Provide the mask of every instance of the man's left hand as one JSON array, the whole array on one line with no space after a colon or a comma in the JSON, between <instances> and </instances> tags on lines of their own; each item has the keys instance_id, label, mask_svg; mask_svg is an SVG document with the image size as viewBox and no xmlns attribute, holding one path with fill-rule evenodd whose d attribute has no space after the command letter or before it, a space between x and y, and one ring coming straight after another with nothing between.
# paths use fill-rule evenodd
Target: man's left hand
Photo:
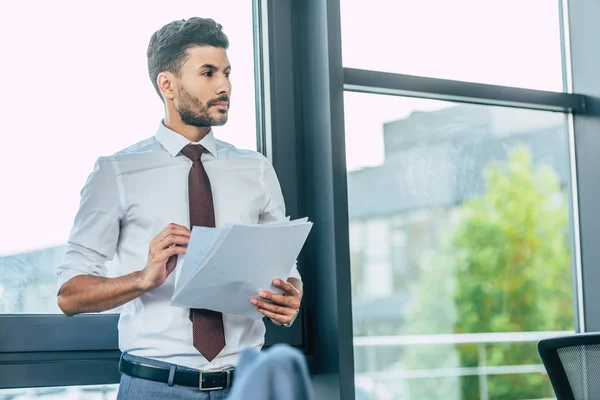
<instances>
[{"instance_id":1,"label":"man's left hand","mask_svg":"<svg viewBox=\"0 0 600 400\"><path fill-rule=\"evenodd\" d=\"M250 301L255 307L257 311L271 319L272 322L279 326L293 322L297 315L301 300L301 294L299 290L290 283L279 279L274 279L273 285L284 290L284 294L279 295L265 290L261 290L258 297L253 297Z\"/></svg>"}]
</instances>

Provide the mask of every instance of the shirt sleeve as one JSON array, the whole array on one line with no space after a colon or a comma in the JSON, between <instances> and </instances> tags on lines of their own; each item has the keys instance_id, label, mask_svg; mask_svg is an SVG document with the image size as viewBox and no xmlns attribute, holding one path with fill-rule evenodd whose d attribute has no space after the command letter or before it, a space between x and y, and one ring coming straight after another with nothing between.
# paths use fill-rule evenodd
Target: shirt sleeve
<instances>
[{"instance_id":1,"label":"shirt sleeve","mask_svg":"<svg viewBox=\"0 0 600 400\"><path fill-rule=\"evenodd\" d=\"M82 275L107 276L106 262L112 259L115 253L119 235L121 218L124 209L117 179L116 166L113 160L101 158L96 161L96 165L81 191L80 205L71 230L63 263L57 267L58 282L57 283L57 294L66 282L75 276Z\"/></svg>"},{"instance_id":2,"label":"shirt sleeve","mask_svg":"<svg viewBox=\"0 0 600 400\"><path fill-rule=\"evenodd\" d=\"M262 172L262 179L261 179L266 196L266 202L259 215L259 223L265 223L285 221L288 220L285 213L285 203L278 179L274 169L269 161L265 157L263 160L261 172ZM301 276L297 268L297 262L295 262L291 269L288 277L292 277L301 280Z\"/></svg>"}]
</instances>

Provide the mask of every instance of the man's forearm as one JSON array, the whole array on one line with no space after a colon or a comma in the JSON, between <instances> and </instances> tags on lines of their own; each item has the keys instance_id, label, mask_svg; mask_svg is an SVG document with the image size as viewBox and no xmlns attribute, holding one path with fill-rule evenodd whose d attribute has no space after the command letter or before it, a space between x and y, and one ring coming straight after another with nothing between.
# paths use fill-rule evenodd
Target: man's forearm
<instances>
[{"instance_id":1,"label":"man's forearm","mask_svg":"<svg viewBox=\"0 0 600 400\"><path fill-rule=\"evenodd\" d=\"M81 313L100 312L110 310L120 306L138 297L143 294L148 290L142 280L140 272L136 272L117 278L107 278L90 275L83 275L75 276L63 285L58 295L58 305L65 315L70 316Z\"/></svg>"}]
</instances>

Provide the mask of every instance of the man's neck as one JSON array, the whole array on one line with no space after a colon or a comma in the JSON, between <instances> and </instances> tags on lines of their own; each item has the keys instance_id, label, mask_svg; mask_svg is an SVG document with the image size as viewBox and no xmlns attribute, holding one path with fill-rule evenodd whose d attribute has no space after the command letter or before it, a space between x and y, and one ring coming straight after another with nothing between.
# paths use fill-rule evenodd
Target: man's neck
<instances>
[{"instance_id":1,"label":"man's neck","mask_svg":"<svg viewBox=\"0 0 600 400\"><path fill-rule=\"evenodd\" d=\"M165 127L181 135L192 142L196 143L203 139L210 131L212 129L209 127L198 127L185 124L180 118L169 117L167 114L164 119L164 123Z\"/></svg>"}]
</instances>

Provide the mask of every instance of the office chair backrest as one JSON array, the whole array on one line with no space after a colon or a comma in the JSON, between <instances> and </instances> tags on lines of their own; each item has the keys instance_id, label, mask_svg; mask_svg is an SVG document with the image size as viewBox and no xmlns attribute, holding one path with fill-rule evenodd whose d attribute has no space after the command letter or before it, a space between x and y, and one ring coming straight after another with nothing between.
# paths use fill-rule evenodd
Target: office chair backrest
<instances>
[{"instance_id":1,"label":"office chair backrest","mask_svg":"<svg viewBox=\"0 0 600 400\"><path fill-rule=\"evenodd\" d=\"M600 333L585 333L541 340L538 344L538 350L558 400L600 400Z\"/></svg>"}]
</instances>

